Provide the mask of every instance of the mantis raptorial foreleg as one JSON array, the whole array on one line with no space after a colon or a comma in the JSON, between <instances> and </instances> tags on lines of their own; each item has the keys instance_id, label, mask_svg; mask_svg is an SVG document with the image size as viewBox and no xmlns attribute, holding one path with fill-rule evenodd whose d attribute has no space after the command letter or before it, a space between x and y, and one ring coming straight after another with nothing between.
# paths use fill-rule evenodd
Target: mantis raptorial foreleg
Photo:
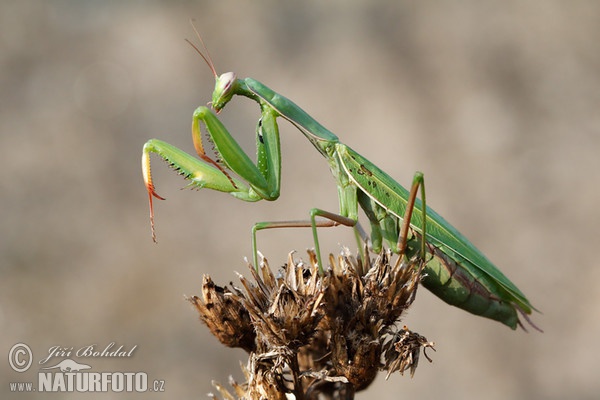
<instances>
[{"instance_id":1,"label":"mantis raptorial foreleg","mask_svg":"<svg viewBox=\"0 0 600 400\"><path fill-rule=\"evenodd\" d=\"M280 156L278 127L275 118L275 113L265 109L257 126L257 164L255 165L220 121L208 108L203 106L196 109L193 115L192 128L192 136L195 149L201 160L194 157L172 145L157 139L151 139L144 145L142 159L142 170L149 197L152 237L156 241L154 225L153 198L164 199L156 193L151 174L150 153L158 154L191 183L187 186L198 188L206 188L228 193L241 200L252 202L263 199L274 200L279 197L280 187ZM220 158L220 161L214 161L205 153L202 141L201 124L205 125L208 136ZM241 179L231 176L227 170L237 174Z\"/></svg>"}]
</instances>

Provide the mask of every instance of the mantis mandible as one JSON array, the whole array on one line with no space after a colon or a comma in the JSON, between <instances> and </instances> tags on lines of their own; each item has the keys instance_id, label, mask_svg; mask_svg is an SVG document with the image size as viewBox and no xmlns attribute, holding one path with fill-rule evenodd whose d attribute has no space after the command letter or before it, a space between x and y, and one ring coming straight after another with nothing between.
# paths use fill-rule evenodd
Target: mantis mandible
<instances>
[{"instance_id":1,"label":"mantis mandible","mask_svg":"<svg viewBox=\"0 0 600 400\"><path fill-rule=\"evenodd\" d=\"M233 71L218 75L202 38L198 34L206 55L190 42L211 69L216 81L211 104L217 115L235 95L245 97L257 102L262 113L256 128L257 160L255 164L212 111L208 107L200 106L193 113L192 136L195 149L199 159L161 140L151 139L143 147L142 163L143 175L149 198L152 235L155 241L153 198L164 199L156 193L150 170L150 154L155 153L165 160L195 188L205 188L225 192L243 201L275 200L279 197L281 160L279 132L277 118L281 117L295 126L326 159L337 185L340 211L335 213L315 208L311 209L309 221L264 222L255 224L252 230L252 245L256 268L256 232L261 229L287 227L312 227L318 266L322 269L322 261L316 228L340 225L357 226L359 205L365 213L370 225L372 251L379 252L384 244L400 255L427 254L422 285L446 302L471 313L498 321L515 330L518 325L525 329L519 318L519 313L535 328L539 330L527 317L535 309L521 291L463 235L430 207L426 206L423 174L416 172L410 192L370 161L340 141L337 136L320 124L293 102L252 78L239 79ZM202 141L201 124L203 124L219 160L215 161L206 154ZM420 187L421 199L415 198Z\"/></svg>"}]
</instances>

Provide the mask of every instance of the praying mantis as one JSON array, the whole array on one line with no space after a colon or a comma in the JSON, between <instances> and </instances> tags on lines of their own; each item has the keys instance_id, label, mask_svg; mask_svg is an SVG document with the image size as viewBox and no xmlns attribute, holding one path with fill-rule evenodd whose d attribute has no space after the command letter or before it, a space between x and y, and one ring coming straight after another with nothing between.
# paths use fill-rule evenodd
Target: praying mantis
<instances>
[{"instance_id":1,"label":"praying mantis","mask_svg":"<svg viewBox=\"0 0 600 400\"><path fill-rule=\"evenodd\" d=\"M314 119L292 101L252 78L239 79L233 71L218 75L206 46L198 34L206 55L197 47L188 41L208 64L216 80L211 105L215 113L205 106L198 107L193 113L192 136L197 158L159 139L151 139L143 146L142 169L149 200L152 236L155 241L153 198L164 200L156 191L151 175L150 154L155 153L163 159L189 182L189 187L210 189L228 193L242 201L276 200L280 193L281 150L277 118L283 118L296 127L313 145L328 163L338 189L339 214L312 207L308 221L285 221L256 223L252 229L252 245L255 268L257 264L256 232L261 229L291 227L311 227L319 269L323 270L317 228L341 225L357 227L359 207L364 211L370 225L370 244L373 252L379 252L384 245L403 256L419 256L424 264L422 285L447 303L479 316L498 321L515 330L518 325L525 329L519 318L519 314L534 328L539 330L528 317L535 309L520 290L462 234L426 204L423 173L415 173L410 192L373 163L340 141L338 137ZM235 96L245 97L259 104L261 115L256 128L257 159L255 164L216 116ZM200 125L204 125L218 159L214 160L205 153ZM420 188L421 198L416 197Z\"/></svg>"}]
</instances>

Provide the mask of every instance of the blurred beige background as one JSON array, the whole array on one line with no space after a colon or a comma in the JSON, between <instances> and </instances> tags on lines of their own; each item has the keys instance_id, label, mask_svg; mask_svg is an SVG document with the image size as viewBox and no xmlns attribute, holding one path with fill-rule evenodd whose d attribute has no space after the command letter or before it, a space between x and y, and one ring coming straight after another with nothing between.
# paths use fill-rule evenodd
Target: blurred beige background
<instances>
[{"instance_id":1,"label":"blurred beige background","mask_svg":"<svg viewBox=\"0 0 600 400\"><path fill-rule=\"evenodd\" d=\"M234 271L247 272L243 258L250 255L250 227L255 221L305 218L310 207L337 210L336 189L325 162L297 130L282 122L283 180L280 201L246 204L220 192L179 190L186 183L155 157L153 167L158 192L169 199L156 204L158 246L150 238L146 192L141 179L140 158L143 143L154 136L193 152L190 131L192 110L209 101L214 81L210 71L183 38L195 39L188 20L194 17L220 72L232 70L243 76L252 76L297 102L343 140L406 185L416 169L425 172L429 204L469 237L527 294L543 313L532 316L546 333L523 333L447 306L423 289L404 323L438 344L433 365L424 361L413 379L393 375L387 383L382 376L358 398L535 399L590 399L599 394L600 272L596 255L600 217L600 3L579 1L487 2L309 1L305 2L159 1L155 2L16 1L0 3L0 148L2 152L0 174L0 351L4 360L14 343L28 343L37 362L52 345L77 348L88 344L138 346L132 358L89 360L95 371L146 371L151 379L166 380L165 392L136 396L151 399L205 398L212 378L225 383L230 374L241 379L238 361L246 356L240 351L223 348L212 338L182 296L199 293L203 273L209 273L219 284L237 280ZM258 245L276 268L292 249L302 255L312 242L307 229L261 233ZM257 107L238 98L222 114L221 118L252 156ZM355 247L350 229L322 230L323 248L336 253L341 243ZM8 382L35 380L39 366L19 375L1 361L0 397L8 396ZM95 394L100 399L130 398L126 393ZM38 399L45 395L20 393L12 399ZM75 394L61 394L52 398L74 398Z\"/></svg>"}]
</instances>

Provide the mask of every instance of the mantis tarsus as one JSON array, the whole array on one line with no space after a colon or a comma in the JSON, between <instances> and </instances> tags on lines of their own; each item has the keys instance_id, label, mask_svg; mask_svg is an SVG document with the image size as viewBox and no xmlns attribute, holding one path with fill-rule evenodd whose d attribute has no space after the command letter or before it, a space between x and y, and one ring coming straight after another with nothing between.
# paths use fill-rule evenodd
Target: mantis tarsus
<instances>
[{"instance_id":1,"label":"mantis tarsus","mask_svg":"<svg viewBox=\"0 0 600 400\"><path fill-rule=\"evenodd\" d=\"M258 103L262 112L256 128L257 162L253 162L210 109L201 105L193 112L192 137L199 159L161 140L151 139L144 145L142 159L143 174L149 197L152 232L154 240L153 196L163 200L155 191L150 171L150 153L158 154L190 182L189 186L216 190L228 193L243 201L275 200L279 197L281 160L279 131L276 118L281 117L293 124L327 160L338 188L340 210L337 214L314 208L310 211L310 221L297 221L257 223L252 230L253 254L256 267L256 231L267 228L308 226L312 228L318 263L322 267L316 227L341 225L357 226L359 206L363 209L370 223L372 250L378 253L385 244L401 255L427 255L423 285L446 302L469 312L498 321L514 329L518 326L524 327L518 317L519 313L535 328L539 330L527 317L535 309L521 291L465 237L433 210L425 204L423 175L417 171L409 192L373 163L339 141L338 137L315 120L293 102L251 78L240 79L232 72L217 74L207 49L202 42L206 55L192 44L210 67L216 80L211 105L218 114L235 95L246 97ZM200 124L204 125L220 161L214 161L204 152ZM417 189L421 187L421 199L416 199Z\"/></svg>"}]
</instances>

